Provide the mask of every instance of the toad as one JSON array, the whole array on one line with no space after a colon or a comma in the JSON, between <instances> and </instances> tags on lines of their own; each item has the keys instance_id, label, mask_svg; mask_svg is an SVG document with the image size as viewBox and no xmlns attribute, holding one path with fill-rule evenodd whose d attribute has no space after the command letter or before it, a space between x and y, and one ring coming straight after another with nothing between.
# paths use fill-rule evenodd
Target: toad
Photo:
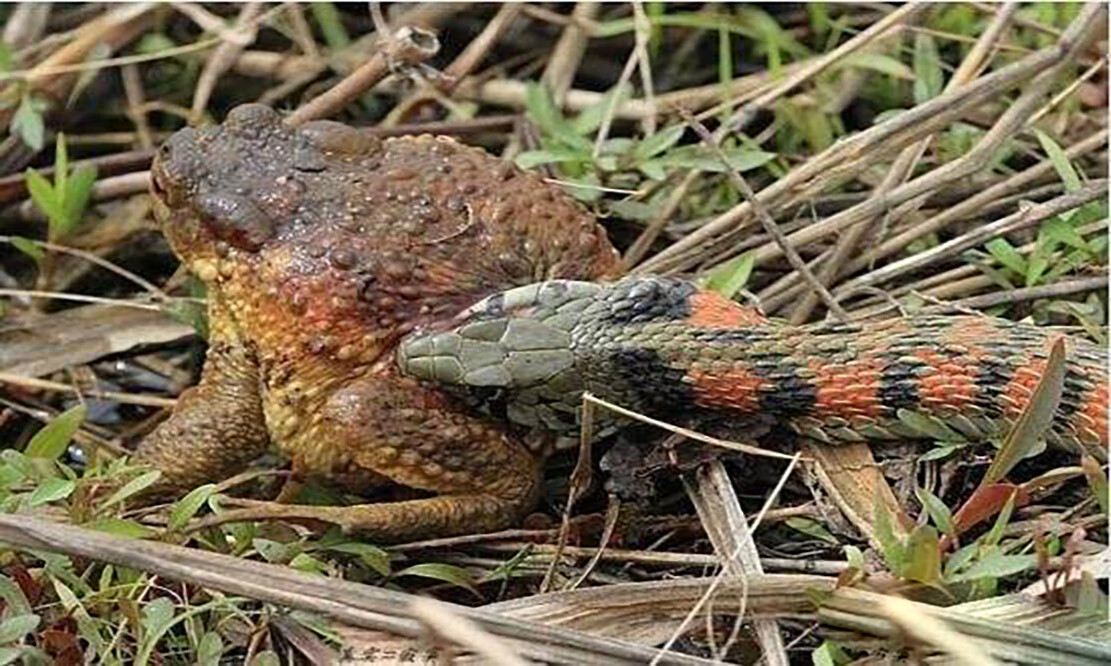
<instances>
[{"instance_id":1,"label":"toad","mask_svg":"<svg viewBox=\"0 0 1111 666\"><path fill-rule=\"evenodd\" d=\"M294 477L385 479L433 494L426 498L342 507L288 507L287 516L327 521L382 541L501 529L512 524L532 508L540 491L540 456L499 423L471 413L449 395L398 372L393 350L407 332L450 316L495 292L552 278L603 279L619 273L619 260L601 228L584 208L554 186L476 148L442 137L426 136L380 140L341 123L321 121L288 128L274 109L248 104L232 110L220 127L180 130L161 146L151 169L156 218L176 255L207 286L210 338L202 379L181 397L171 416L142 442L136 458L163 472L157 493L171 496L236 473L273 445L290 458Z\"/></svg>"}]
</instances>

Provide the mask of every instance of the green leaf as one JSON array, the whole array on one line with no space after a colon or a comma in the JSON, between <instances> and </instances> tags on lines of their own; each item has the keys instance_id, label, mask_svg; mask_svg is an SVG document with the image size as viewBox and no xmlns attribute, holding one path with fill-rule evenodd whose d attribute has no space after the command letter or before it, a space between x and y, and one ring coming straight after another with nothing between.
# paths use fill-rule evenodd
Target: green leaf
<instances>
[{"instance_id":1,"label":"green leaf","mask_svg":"<svg viewBox=\"0 0 1111 666\"><path fill-rule=\"evenodd\" d=\"M1044 370L1029 403L1020 416L1018 422L1008 434L981 481L981 486L995 483L1007 475L1018 462L1034 453L1042 445L1045 432L1052 422L1063 392L1065 375L1067 370L1064 338L1058 338L1052 348Z\"/></svg>"},{"instance_id":2,"label":"green leaf","mask_svg":"<svg viewBox=\"0 0 1111 666\"><path fill-rule=\"evenodd\" d=\"M574 197L580 201L591 203L596 201L601 198L602 194L600 179L595 173L588 173L580 178L575 178L563 177L562 180L568 192Z\"/></svg>"},{"instance_id":3,"label":"green leaf","mask_svg":"<svg viewBox=\"0 0 1111 666\"><path fill-rule=\"evenodd\" d=\"M218 490L218 485L210 483L197 487L176 502L171 509L167 525L167 530L173 532L179 531L191 520L212 494Z\"/></svg>"},{"instance_id":4,"label":"green leaf","mask_svg":"<svg viewBox=\"0 0 1111 666\"><path fill-rule=\"evenodd\" d=\"M0 598L5 601L9 612L16 614L31 614L32 608L21 588L13 579L4 574L0 573Z\"/></svg>"},{"instance_id":5,"label":"green leaf","mask_svg":"<svg viewBox=\"0 0 1111 666\"><path fill-rule=\"evenodd\" d=\"M550 149L527 151L518 154L514 161L519 168L527 170L543 164L578 162L588 162L592 159L590 155L568 148L555 147Z\"/></svg>"},{"instance_id":6,"label":"green leaf","mask_svg":"<svg viewBox=\"0 0 1111 666\"><path fill-rule=\"evenodd\" d=\"M1101 591L1095 578L1090 571L1082 571L1075 606L1078 614L1106 618L1108 614L1108 597Z\"/></svg>"},{"instance_id":7,"label":"green leaf","mask_svg":"<svg viewBox=\"0 0 1111 666\"><path fill-rule=\"evenodd\" d=\"M34 169L28 169L25 175L25 179L32 202L39 211L54 225L54 220L60 219L64 214L64 202L61 196L47 180Z\"/></svg>"},{"instance_id":8,"label":"green leaf","mask_svg":"<svg viewBox=\"0 0 1111 666\"><path fill-rule=\"evenodd\" d=\"M108 508L122 502L148 488L158 481L161 476L161 470L154 470L145 473L130 481L111 495L101 507Z\"/></svg>"},{"instance_id":9,"label":"green leaf","mask_svg":"<svg viewBox=\"0 0 1111 666\"><path fill-rule=\"evenodd\" d=\"M917 80L913 70L897 59L886 55L875 53L854 53L842 59L837 68L862 68L889 75L894 78L909 81Z\"/></svg>"},{"instance_id":10,"label":"green leaf","mask_svg":"<svg viewBox=\"0 0 1111 666\"><path fill-rule=\"evenodd\" d=\"M69 167L67 146L64 133L59 132L56 137L55 144L54 183L55 191L64 197L66 189Z\"/></svg>"},{"instance_id":11,"label":"green leaf","mask_svg":"<svg viewBox=\"0 0 1111 666\"><path fill-rule=\"evenodd\" d=\"M0 450L0 461L16 470L23 478L32 478L36 477L36 466L32 459L22 452L12 449Z\"/></svg>"},{"instance_id":12,"label":"green leaf","mask_svg":"<svg viewBox=\"0 0 1111 666\"><path fill-rule=\"evenodd\" d=\"M21 647L2 647L0 650L0 666L5 666L16 663L16 660L24 657L25 653L24 649Z\"/></svg>"},{"instance_id":13,"label":"green leaf","mask_svg":"<svg viewBox=\"0 0 1111 666\"><path fill-rule=\"evenodd\" d=\"M858 547L851 545L846 545L842 547L846 556L846 560L850 568L855 569L862 572L866 570L866 567L863 553Z\"/></svg>"},{"instance_id":14,"label":"green leaf","mask_svg":"<svg viewBox=\"0 0 1111 666\"><path fill-rule=\"evenodd\" d=\"M203 339L208 339L208 327L207 310L205 305L191 300L175 298L161 305L159 309L163 314L180 323L191 326L199 337Z\"/></svg>"},{"instance_id":15,"label":"green leaf","mask_svg":"<svg viewBox=\"0 0 1111 666\"><path fill-rule=\"evenodd\" d=\"M196 661L199 666L219 666L221 657L225 650L220 635L214 631L208 631L201 638L197 645L196 652Z\"/></svg>"},{"instance_id":16,"label":"green leaf","mask_svg":"<svg viewBox=\"0 0 1111 666\"><path fill-rule=\"evenodd\" d=\"M917 411L901 408L896 413L901 423L926 437L943 442L963 443L967 441L965 437L951 428L940 419Z\"/></svg>"},{"instance_id":17,"label":"green leaf","mask_svg":"<svg viewBox=\"0 0 1111 666\"><path fill-rule=\"evenodd\" d=\"M1024 276L1025 285L1029 287L1037 284L1049 266L1050 260L1046 253L1041 251L1036 247L1030 258L1026 272Z\"/></svg>"},{"instance_id":18,"label":"green leaf","mask_svg":"<svg viewBox=\"0 0 1111 666\"><path fill-rule=\"evenodd\" d=\"M659 212L659 202L647 203L643 201L625 200L620 201L615 201L609 204L609 214L618 217L635 220L650 220L656 217Z\"/></svg>"},{"instance_id":19,"label":"green leaf","mask_svg":"<svg viewBox=\"0 0 1111 666\"><path fill-rule=\"evenodd\" d=\"M1111 498L1109 498L1109 486L1107 477L1099 463L1089 455L1084 455L1081 460L1081 466L1083 470L1088 484L1100 507L1101 512L1105 514L1111 513Z\"/></svg>"},{"instance_id":20,"label":"green leaf","mask_svg":"<svg viewBox=\"0 0 1111 666\"><path fill-rule=\"evenodd\" d=\"M833 544L838 544L837 540L821 523L809 518L796 516L787 519L786 524L793 529L807 535L822 541Z\"/></svg>"},{"instance_id":21,"label":"green leaf","mask_svg":"<svg viewBox=\"0 0 1111 666\"><path fill-rule=\"evenodd\" d=\"M952 513L943 501L926 488L920 487L916 487L916 494L919 500L930 516L933 522L942 533L952 536L955 535Z\"/></svg>"},{"instance_id":22,"label":"green leaf","mask_svg":"<svg viewBox=\"0 0 1111 666\"><path fill-rule=\"evenodd\" d=\"M41 263L45 256L45 253L41 247L31 240L20 236L11 236L10 241L11 245L24 254L28 256L37 263Z\"/></svg>"},{"instance_id":23,"label":"green leaf","mask_svg":"<svg viewBox=\"0 0 1111 666\"><path fill-rule=\"evenodd\" d=\"M333 2L314 2L307 5L318 24L326 42L332 51L341 51L350 45L351 39L344 26L338 11Z\"/></svg>"},{"instance_id":24,"label":"green leaf","mask_svg":"<svg viewBox=\"0 0 1111 666\"><path fill-rule=\"evenodd\" d=\"M948 457L957 451L965 447L965 444L944 444L946 445L936 446L918 458L918 462L924 462L943 459Z\"/></svg>"},{"instance_id":25,"label":"green leaf","mask_svg":"<svg viewBox=\"0 0 1111 666\"><path fill-rule=\"evenodd\" d=\"M667 178L668 173L664 166L654 161L644 161L637 165L637 168L648 178L652 180L661 181Z\"/></svg>"},{"instance_id":26,"label":"green leaf","mask_svg":"<svg viewBox=\"0 0 1111 666\"><path fill-rule=\"evenodd\" d=\"M733 298L737 292L744 288L750 277L755 265L755 251L749 251L733 259L710 273L703 286L707 289L717 292L727 298Z\"/></svg>"},{"instance_id":27,"label":"green leaf","mask_svg":"<svg viewBox=\"0 0 1111 666\"><path fill-rule=\"evenodd\" d=\"M906 563L902 577L907 580L931 584L940 580L940 563L939 538L937 529L929 525L918 525L909 535L906 548Z\"/></svg>"},{"instance_id":28,"label":"green leaf","mask_svg":"<svg viewBox=\"0 0 1111 666\"><path fill-rule=\"evenodd\" d=\"M611 88L598 103L584 109L570 124L570 131L579 136L585 136L593 133L599 128L607 114L612 115L618 106L622 104L629 96L631 88L626 84Z\"/></svg>"},{"instance_id":29,"label":"green leaf","mask_svg":"<svg viewBox=\"0 0 1111 666\"><path fill-rule=\"evenodd\" d=\"M258 652L250 662L249 666L281 666L282 662L278 655L273 650L265 650Z\"/></svg>"},{"instance_id":30,"label":"green leaf","mask_svg":"<svg viewBox=\"0 0 1111 666\"><path fill-rule=\"evenodd\" d=\"M774 109L778 118L785 122L802 136L815 152L819 152L832 145L834 138L834 132L829 115L819 107L799 104L789 98L782 98L776 102Z\"/></svg>"},{"instance_id":31,"label":"green leaf","mask_svg":"<svg viewBox=\"0 0 1111 666\"><path fill-rule=\"evenodd\" d=\"M580 136L574 133L570 125L564 118L561 112L556 106L546 88L540 84L533 82L529 82L526 87L526 110L531 120L536 123L541 132L573 147L590 150L590 144Z\"/></svg>"},{"instance_id":32,"label":"green leaf","mask_svg":"<svg viewBox=\"0 0 1111 666\"><path fill-rule=\"evenodd\" d=\"M685 125L680 124L668 127L648 136L637 142L633 155L634 160L641 161L655 156L667 150L676 144L683 136L687 128Z\"/></svg>"},{"instance_id":33,"label":"green leaf","mask_svg":"<svg viewBox=\"0 0 1111 666\"><path fill-rule=\"evenodd\" d=\"M883 557L890 571L897 576L902 575L906 560L906 551L903 543L895 534L892 524L891 517L883 503L879 500L877 496L874 506L874 514L875 536L881 548Z\"/></svg>"},{"instance_id":34,"label":"green leaf","mask_svg":"<svg viewBox=\"0 0 1111 666\"><path fill-rule=\"evenodd\" d=\"M1017 493L1012 492L989 532L982 537L982 543L986 546L996 546L1002 539L1004 530L1009 522L1014 510Z\"/></svg>"},{"instance_id":35,"label":"green leaf","mask_svg":"<svg viewBox=\"0 0 1111 666\"><path fill-rule=\"evenodd\" d=\"M735 24L741 32L756 42L756 51L767 55L768 68L775 74L781 67L783 52L800 58L809 55L809 50L783 29L773 17L764 10L752 5L735 5L736 20Z\"/></svg>"},{"instance_id":36,"label":"green leaf","mask_svg":"<svg viewBox=\"0 0 1111 666\"><path fill-rule=\"evenodd\" d=\"M269 562L283 564L289 562L294 557L302 551L301 544L291 544L283 543L268 539L260 538L255 538L252 542L253 548Z\"/></svg>"},{"instance_id":37,"label":"green leaf","mask_svg":"<svg viewBox=\"0 0 1111 666\"><path fill-rule=\"evenodd\" d=\"M724 25L718 28L718 81L724 86L734 79L735 69L733 61L733 55L732 36Z\"/></svg>"},{"instance_id":38,"label":"green leaf","mask_svg":"<svg viewBox=\"0 0 1111 666\"><path fill-rule=\"evenodd\" d=\"M4 42L0 42L0 72L6 72L11 70L15 61L14 59L14 55L10 46Z\"/></svg>"},{"instance_id":39,"label":"green leaf","mask_svg":"<svg viewBox=\"0 0 1111 666\"><path fill-rule=\"evenodd\" d=\"M936 43L931 35L923 33L915 33L913 68L915 77L914 92L914 97L916 104L921 104L926 102L940 94L944 85L944 79Z\"/></svg>"},{"instance_id":40,"label":"green leaf","mask_svg":"<svg viewBox=\"0 0 1111 666\"><path fill-rule=\"evenodd\" d=\"M164 630L163 628L173 622L175 610L173 602L168 597L157 597L141 605L142 615L141 623L144 635L143 642L145 643L153 637L156 639Z\"/></svg>"},{"instance_id":41,"label":"green leaf","mask_svg":"<svg viewBox=\"0 0 1111 666\"><path fill-rule=\"evenodd\" d=\"M148 539L156 536L158 531L132 520L112 517L103 517L86 523L84 527L130 539Z\"/></svg>"},{"instance_id":42,"label":"green leaf","mask_svg":"<svg viewBox=\"0 0 1111 666\"><path fill-rule=\"evenodd\" d=\"M75 482L71 480L52 478L48 478L41 483L31 494L29 500L29 506L34 507L63 499L67 497L72 493L76 486Z\"/></svg>"},{"instance_id":43,"label":"green leaf","mask_svg":"<svg viewBox=\"0 0 1111 666\"><path fill-rule=\"evenodd\" d=\"M1047 134L1039 129L1035 128L1034 132L1053 167L1064 184L1067 191L1074 191L1082 188L1082 182L1079 175L1061 146Z\"/></svg>"},{"instance_id":44,"label":"green leaf","mask_svg":"<svg viewBox=\"0 0 1111 666\"><path fill-rule=\"evenodd\" d=\"M1082 251L1088 254L1093 254L1090 244L1084 239L1072 224L1058 216L1052 218L1044 223L1039 231L1039 236L1044 236L1050 240Z\"/></svg>"},{"instance_id":45,"label":"green leaf","mask_svg":"<svg viewBox=\"0 0 1111 666\"><path fill-rule=\"evenodd\" d=\"M0 644L10 643L22 640L25 636L35 630L38 626L40 622L40 616L33 614L23 614L14 616L0 624Z\"/></svg>"},{"instance_id":46,"label":"green leaf","mask_svg":"<svg viewBox=\"0 0 1111 666\"><path fill-rule=\"evenodd\" d=\"M479 594L474 585L473 579L467 570L453 565L438 563L420 563L397 572L396 577L409 576L416 576L436 580L466 589L475 594Z\"/></svg>"},{"instance_id":47,"label":"green leaf","mask_svg":"<svg viewBox=\"0 0 1111 666\"><path fill-rule=\"evenodd\" d=\"M1020 253L1006 240L1002 238L996 238L986 243L985 248L1001 265L1019 275L1025 275L1027 268L1026 261Z\"/></svg>"},{"instance_id":48,"label":"green leaf","mask_svg":"<svg viewBox=\"0 0 1111 666\"><path fill-rule=\"evenodd\" d=\"M953 576L960 571L973 560L974 556L980 552L982 546L977 542L966 545L948 557L944 565L944 577L947 582L951 582Z\"/></svg>"},{"instance_id":49,"label":"green leaf","mask_svg":"<svg viewBox=\"0 0 1111 666\"><path fill-rule=\"evenodd\" d=\"M844 666L853 662L849 656L840 646L826 639L812 654L812 662L814 666Z\"/></svg>"},{"instance_id":50,"label":"green leaf","mask_svg":"<svg viewBox=\"0 0 1111 666\"><path fill-rule=\"evenodd\" d=\"M177 43L162 32L146 32L138 41L135 47L135 51L140 54L149 55L156 54L173 49L177 46Z\"/></svg>"},{"instance_id":51,"label":"green leaf","mask_svg":"<svg viewBox=\"0 0 1111 666\"><path fill-rule=\"evenodd\" d=\"M288 564L289 567L308 573L326 575L327 571L327 567L324 562L305 553L299 553L292 558Z\"/></svg>"},{"instance_id":52,"label":"green leaf","mask_svg":"<svg viewBox=\"0 0 1111 666\"><path fill-rule=\"evenodd\" d=\"M59 239L70 233L79 223L82 219L91 197L92 189L98 174L96 168L91 165L86 164L77 168L72 175L64 193L63 216L63 228L59 228L52 236Z\"/></svg>"},{"instance_id":53,"label":"green leaf","mask_svg":"<svg viewBox=\"0 0 1111 666\"><path fill-rule=\"evenodd\" d=\"M45 144L45 126L41 110L30 95L24 95L18 108L11 122L10 131L21 138L23 142L35 152L41 151Z\"/></svg>"},{"instance_id":54,"label":"green leaf","mask_svg":"<svg viewBox=\"0 0 1111 666\"><path fill-rule=\"evenodd\" d=\"M974 563L964 572L956 575L952 578L953 582L965 582L985 578L998 579L1033 569L1036 564L1036 556L1032 554L1008 555L997 549L992 549L984 558Z\"/></svg>"},{"instance_id":55,"label":"green leaf","mask_svg":"<svg viewBox=\"0 0 1111 666\"><path fill-rule=\"evenodd\" d=\"M807 2L806 8L811 29L818 35L824 35L832 30L833 24L829 14L828 2Z\"/></svg>"},{"instance_id":56,"label":"green leaf","mask_svg":"<svg viewBox=\"0 0 1111 666\"><path fill-rule=\"evenodd\" d=\"M348 541L340 543L327 545L326 550L342 553L356 555L362 563L380 575L388 576L391 571L390 555L382 549L366 543Z\"/></svg>"},{"instance_id":57,"label":"green leaf","mask_svg":"<svg viewBox=\"0 0 1111 666\"><path fill-rule=\"evenodd\" d=\"M716 153L701 145L693 145L678 148L642 164L641 168L650 163L665 167L691 168L716 173L723 173L727 168ZM760 167L776 158L777 154L741 147L724 148L729 168L742 172Z\"/></svg>"}]
</instances>

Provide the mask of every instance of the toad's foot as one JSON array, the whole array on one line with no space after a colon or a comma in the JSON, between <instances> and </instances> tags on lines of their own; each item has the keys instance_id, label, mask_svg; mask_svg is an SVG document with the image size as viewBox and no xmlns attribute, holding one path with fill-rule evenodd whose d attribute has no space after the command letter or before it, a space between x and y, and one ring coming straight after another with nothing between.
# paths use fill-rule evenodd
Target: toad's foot
<instances>
[{"instance_id":1,"label":"toad's foot","mask_svg":"<svg viewBox=\"0 0 1111 666\"><path fill-rule=\"evenodd\" d=\"M377 541L394 542L405 540L417 540L433 536L446 536L474 531L485 532L499 530L515 519L519 509L514 502L487 495L459 495L386 503L367 504L338 507L281 504L273 502L236 501L250 506L239 509L233 509L198 520L191 525L190 532L234 522L279 520L302 523L316 529L321 523L337 525L346 533L355 533Z\"/></svg>"}]
</instances>

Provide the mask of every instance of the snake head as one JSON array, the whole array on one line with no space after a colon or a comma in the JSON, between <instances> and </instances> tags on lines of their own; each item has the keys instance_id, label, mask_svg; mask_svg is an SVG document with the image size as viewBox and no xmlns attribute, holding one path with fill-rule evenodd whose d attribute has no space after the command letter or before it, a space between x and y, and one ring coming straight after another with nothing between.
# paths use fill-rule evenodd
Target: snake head
<instances>
[{"instance_id":1,"label":"snake head","mask_svg":"<svg viewBox=\"0 0 1111 666\"><path fill-rule=\"evenodd\" d=\"M596 304L594 297L606 287L594 283L554 280L517 288L490 296L459 314L449 323L450 329L415 332L404 339L398 347L398 362L403 373L419 379L443 385L481 389L497 389L506 400L509 419L524 425L543 425L551 429L564 430L574 426L573 412L580 403L583 387L579 372L575 369L574 330L584 312Z\"/></svg>"},{"instance_id":2,"label":"snake head","mask_svg":"<svg viewBox=\"0 0 1111 666\"><path fill-rule=\"evenodd\" d=\"M572 330L580 319L579 314L593 302L592 298L604 288L600 284L555 279L494 294L455 316L447 331L419 331L404 339L398 349L398 361L404 373L420 379L448 385L513 389L525 389L545 384L573 365Z\"/></svg>"}]
</instances>

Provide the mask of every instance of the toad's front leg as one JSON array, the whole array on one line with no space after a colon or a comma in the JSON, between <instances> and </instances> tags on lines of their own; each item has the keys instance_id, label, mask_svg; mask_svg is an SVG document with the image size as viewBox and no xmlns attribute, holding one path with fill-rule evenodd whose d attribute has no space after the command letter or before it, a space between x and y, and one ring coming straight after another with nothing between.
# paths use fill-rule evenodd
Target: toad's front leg
<instances>
[{"instance_id":1,"label":"toad's front leg","mask_svg":"<svg viewBox=\"0 0 1111 666\"><path fill-rule=\"evenodd\" d=\"M540 460L496 424L467 414L445 395L425 388L413 380L391 377L375 377L353 383L336 392L321 408L314 425L302 440L288 448L296 467L308 470L316 466L314 459L346 459L347 467L380 474L401 485L437 493L436 497L404 501L334 507L264 504L228 511L201 522L205 525L234 521L270 519L324 521L375 540L393 542L503 529L517 522L535 505L541 484Z\"/></svg>"},{"instance_id":2,"label":"toad's front leg","mask_svg":"<svg viewBox=\"0 0 1111 666\"><path fill-rule=\"evenodd\" d=\"M202 378L197 386L189 389L180 396L171 416L143 441L134 458L163 472L159 482L147 491L146 496L151 499L178 496L204 483L222 480L238 472L269 448L269 438L263 417L257 361L223 313L217 300L213 300L210 306L211 337Z\"/></svg>"}]
</instances>

